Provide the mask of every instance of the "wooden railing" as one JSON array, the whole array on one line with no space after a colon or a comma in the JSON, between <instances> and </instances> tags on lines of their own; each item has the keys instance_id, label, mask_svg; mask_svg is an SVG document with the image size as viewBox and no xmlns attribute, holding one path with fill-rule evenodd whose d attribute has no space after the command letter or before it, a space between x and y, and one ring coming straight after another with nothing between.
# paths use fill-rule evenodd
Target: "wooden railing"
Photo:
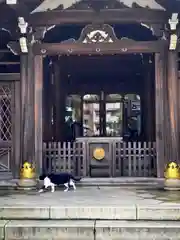
<instances>
[{"instance_id":1,"label":"wooden railing","mask_svg":"<svg viewBox=\"0 0 180 240\"><path fill-rule=\"evenodd\" d=\"M110 177L124 176L135 177L156 177L156 156L155 143L149 142L125 142L109 141L109 146L110 152L106 154L110 157L108 157L108 172ZM67 171L79 176L91 176L91 166L93 161L93 168L94 168L96 160L92 159L92 154L89 152L92 151L92 147L89 148L90 142L79 142L69 143L54 142L44 143L44 152L43 167L45 172ZM103 160L97 163L97 169L101 171L101 163L103 168Z\"/></svg>"},{"instance_id":2,"label":"wooden railing","mask_svg":"<svg viewBox=\"0 0 180 240\"><path fill-rule=\"evenodd\" d=\"M151 142L116 142L115 145L115 158L114 171L114 175L118 175L138 177L151 177L156 176L156 148L155 143Z\"/></svg>"}]
</instances>

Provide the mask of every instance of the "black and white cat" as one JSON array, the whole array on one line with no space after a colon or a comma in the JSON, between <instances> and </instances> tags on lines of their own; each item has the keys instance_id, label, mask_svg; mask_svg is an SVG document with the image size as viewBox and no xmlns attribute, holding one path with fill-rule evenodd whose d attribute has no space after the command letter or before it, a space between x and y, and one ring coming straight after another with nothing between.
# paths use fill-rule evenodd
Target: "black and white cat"
<instances>
[{"instance_id":1,"label":"black and white cat","mask_svg":"<svg viewBox=\"0 0 180 240\"><path fill-rule=\"evenodd\" d=\"M62 185L63 185L67 188L63 191L67 192L68 191L70 186L72 186L74 190L76 190L75 181L79 181L82 179L80 178L76 178L72 175L69 173L65 173L65 172L63 173L54 173L46 175L44 174L39 177L39 179L44 181L43 187L38 191L41 192L42 192L49 187L51 187L51 192L54 192L55 190L55 186Z\"/></svg>"}]
</instances>

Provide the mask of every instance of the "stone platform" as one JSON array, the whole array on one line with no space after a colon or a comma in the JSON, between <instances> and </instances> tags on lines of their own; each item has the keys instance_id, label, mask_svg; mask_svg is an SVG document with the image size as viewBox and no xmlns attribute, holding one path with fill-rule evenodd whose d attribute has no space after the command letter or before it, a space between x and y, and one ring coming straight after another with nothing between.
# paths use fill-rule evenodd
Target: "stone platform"
<instances>
[{"instance_id":1,"label":"stone platform","mask_svg":"<svg viewBox=\"0 0 180 240\"><path fill-rule=\"evenodd\" d=\"M180 192L169 192L158 188L138 189L134 188L110 187L99 186L97 187L77 187L76 191L63 192L62 188L53 193L49 192L39 193L37 191L29 192L24 192L12 190L0 190L0 240L31 239L33 240L44 239L48 240L53 239L65 239L69 240L74 239L81 240L92 239L106 240L119 239L130 239L134 240L155 239L161 240L170 239L180 239Z\"/></svg>"},{"instance_id":2,"label":"stone platform","mask_svg":"<svg viewBox=\"0 0 180 240\"><path fill-rule=\"evenodd\" d=\"M146 187L146 188L150 187L151 188L153 187L158 188L162 188L164 183L164 179L160 178L156 178L134 177L121 177L117 178L84 178L79 182L76 184L80 187L100 187L104 186L115 187L113 186L122 187L131 187L142 188ZM0 177L0 189L16 189L18 181L20 181L17 179L10 179L12 178L5 179Z\"/></svg>"}]
</instances>

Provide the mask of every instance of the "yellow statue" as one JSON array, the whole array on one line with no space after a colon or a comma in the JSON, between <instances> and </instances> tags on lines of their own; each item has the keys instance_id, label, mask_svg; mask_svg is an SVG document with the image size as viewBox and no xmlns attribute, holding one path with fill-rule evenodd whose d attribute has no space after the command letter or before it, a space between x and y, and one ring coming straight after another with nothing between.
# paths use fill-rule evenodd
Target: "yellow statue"
<instances>
[{"instance_id":1,"label":"yellow statue","mask_svg":"<svg viewBox=\"0 0 180 240\"><path fill-rule=\"evenodd\" d=\"M177 163L173 162L171 162L167 164L165 168L164 175L165 178L168 179L180 179L180 167Z\"/></svg>"},{"instance_id":2,"label":"yellow statue","mask_svg":"<svg viewBox=\"0 0 180 240\"><path fill-rule=\"evenodd\" d=\"M23 178L31 179L35 178L35 168L31 163L27 162L25 162L22 167L20 171L20 179L25 179Z\"/></svg>"}]
</instances>

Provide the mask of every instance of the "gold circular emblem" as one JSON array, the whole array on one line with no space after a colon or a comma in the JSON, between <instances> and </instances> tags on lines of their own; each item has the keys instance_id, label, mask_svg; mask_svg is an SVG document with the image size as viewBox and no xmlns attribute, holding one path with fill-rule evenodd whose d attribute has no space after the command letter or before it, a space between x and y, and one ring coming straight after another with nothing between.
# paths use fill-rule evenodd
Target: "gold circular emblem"
<instances>
[{"instance_id":1,"label":"gold circular emblem","mask_svg":"<svg viewBox=\"0 0 180 240\"><path fill-rule=\"evenodd\" d=\"M93 153L93 157L97 160L101 160L104 159L105 155L105 152L103 148L96 148Z\"/></svg>"}]
</instances>

